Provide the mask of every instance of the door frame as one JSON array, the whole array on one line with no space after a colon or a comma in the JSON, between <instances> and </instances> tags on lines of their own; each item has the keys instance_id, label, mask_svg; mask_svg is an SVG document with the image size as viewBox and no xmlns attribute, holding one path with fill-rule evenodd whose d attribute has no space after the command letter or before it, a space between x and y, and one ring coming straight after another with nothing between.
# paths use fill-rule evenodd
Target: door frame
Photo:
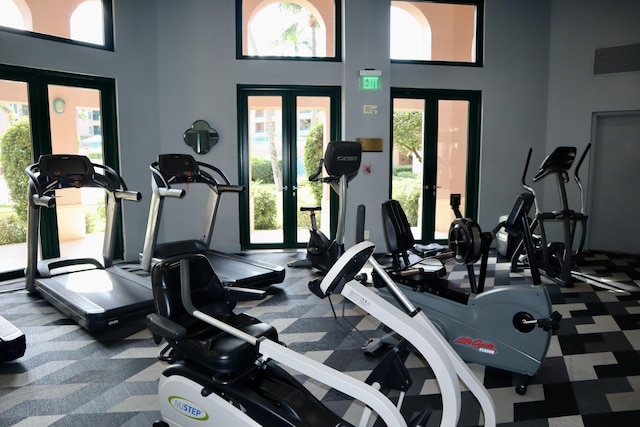
<instances>
[{"instance_id":1,"label":"door frame","mask_svg":"<svg viewBox=\"0 0 640 427\"><path fill-rule=\"evenodd\" d=\"M117 128L116 90L115 79L104 77L92 76L0 64L0 79L23 82L27 84L29 108L29 117L31 130L33 162L43 154L52 153L51 126L49 112L48 85L57 85L93 89L100 91L101 125L103 140L103 157L105 164L119 172ZM42 229L48 231L40 234L40 242L43 259L59 257L60 253L56 215L54 210L44 210L41 219L43 225ZM114 258L119 258L123 256L122 217L117 217L116 224L120 229L115 244ZM24 277L24 269L11 271L0 272L0 281Z\"/></svg>"},{"instance_id":2,"label":"door frame","mask_svg":"<svg viewBox=\"0 0 640 427\"><path fill-rule=\"evenodd\" d=\"M271 85L247 84L238 84L237 89L238 123L238 157L239 183L247 189L240 197L240 238L241 250L254 249L289 249L306 247L306 243L297 243L297 221L286 221L287 215L297 215L297 208L296 199L289 191L283 201L284 219L283 230L284 238L282 243L250 243L249 210L250 185L249 178L248 127L248 97L253 96L282 96L282 141L293 141L294 145L283 143L283 163L282 167L283 179L283 186L291 186L296 185L292 162L295 158L296 126L296 96L314 96L330 98L331 106L329 115L330 125L329 140L338 140L341 133L341 96L342 90L340 86ZM331 236L334 234L337 211L336 203L332 197L330 210L331 214Z\"/></svg>"},{"instance_id":3,"label":"door frame","mask_svg":"<svg viewBox=\"0 0 640 427\"><path fill-rule=\"evenodd\" d=\"M474 90L440 89L424 89L391 87L391 97L390 132L393 133L393 107L394 99L398 98L421 99L425 101L425 118L423 138L424 146L437 147L438 100L469 101L467 158L466 171L466 192L463 213L466 217L477 219L479 190L479 178L481 143L481 116L482 92ZM423 211L421 228L422 236L414 236L419 243L428 243L433 241L444 242L444 239L435 239L435 201L429 201L426 196L425 185L431 187L436 185L437 168L437 160L435 155L431 156L423 156L423 187L422 191ZM389 181L389 198L391 198L393 188L391 168L393 167L393 146L389 151L390 166ZM432 148L431 152L436 153Z\"/></svg>"}]
</instances>

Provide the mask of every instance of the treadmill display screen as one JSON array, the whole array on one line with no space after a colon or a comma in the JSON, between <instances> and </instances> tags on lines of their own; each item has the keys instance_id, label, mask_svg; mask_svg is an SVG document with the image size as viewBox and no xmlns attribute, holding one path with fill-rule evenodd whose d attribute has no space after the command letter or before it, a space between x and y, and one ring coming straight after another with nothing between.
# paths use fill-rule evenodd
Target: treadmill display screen
<instances>
[{"instance_id":1,"label":"treadmill display screen","mask_svg":"<svg viewBox=\"0 0 640 427\"><path fill-rule=\"evenodd\" d=\"M160 155L158 158L158 163L159 169L165 179L183 182L189 182L193 180L195 176L199 175L199 169L197 163L193 157L189 155L169 154L171 155Z\"/></svg>"},{"instance_id":2,"label":"treadmill display screen","mask_svg":"<svg viewBox=\"0 0 640 427\"><path fill-rule=\"evenodd\" d=\"M89 159L85 156L69 155L42 155L39 161L39 167L41 175L44 175L52 179L58 179L70 176L90 176L94 174L94 170Z\"/></svg>"}]
</instances>

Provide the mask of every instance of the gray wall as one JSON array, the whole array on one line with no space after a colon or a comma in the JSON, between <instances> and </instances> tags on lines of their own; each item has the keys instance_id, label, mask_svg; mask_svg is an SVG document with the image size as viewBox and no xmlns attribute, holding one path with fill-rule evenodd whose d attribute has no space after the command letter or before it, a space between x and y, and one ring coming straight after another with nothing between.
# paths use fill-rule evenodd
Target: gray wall
<instances>
[{"instance_id":1,"label":"gray wall","mask_svg":"<svg viewBox=\"0 0 640 427\"><path fill-rule=\"evenodd\" d=\"M553 0L552 5L550 35L550 50L549 99L547 110L546 148L549 152L555 146L566 145L577 146L581 151L592 138L592 117L594 112L610 112L630 110L640 110L640 72L632 72L593 76L594 51L598 48L640 43L640 2L636 0L609 0L605 2L597 0ZM608 206L624 223L628 217L627 199L636 199L640 194L636 183L630 183L626 189L615 186L608 190L620 194L616 206ZM589 185L589 178L606 182L607 176L593 177L588 164L580 174L587 188L587 196L595 185ZM557 190L547 183L544 201L548 206L558 206ZM568 186L571 206L579 207L578 187L572 183ZM607 227L590 220L589 228ZM594 147L593 155L607 147ZM538 153L536 164L542 160L542 153ZM630 153L616 153L621 157ZM620 239L633 238L620 235ZM598 203L594 199L589 203Z\"/></svg>"},{"instance_id":2,"label":"gray wall","mask_svg":"<svg viewBox=\"0 0 640 427\"><path fill-rule=\"evenodd\" d=\"M384 138L384 153L365 153L363 162L372 163L372 174L359 176L350 184L349 210L352 220L357 204L366 204L370 237L381 249L385 245L380 228L379 205L388 197L389 139L389 86L482 90L482 145L479 219L483 228L492 229L500 215L508 212L519 189L518 181L528 148L532 146L538 155L533 162L537 166L546 150L562 143L581 144L589 139L592 110L640 108L640 73L595 78L590 74L593 48L638 41L638 0L599 1L595 0L486 0L484 68L389 64L388 57L389 2L385 0L343 0L345 22L343 62L339 63L311 63L280 61L239 61L235 59L235 2L171 1L114 1L116 52L105 52L0 32L0 63L99 75L117 78L121 170L130 188L142 191L144 199L139 205L129 203L125 210L126 257L134 260L142 246L150 193L148 165L160 153L189 151L181 136L195 119L206 119L220 134L220 143L201 160L222 167L234 181L238 178L236 85L254 83L271 84L338 85L343 87L343 138L376 137ZM230 197L222 204L213 244L223 251L239 250L238 202ZM169 204L162 239L175 239L198 233L201 223L196 209L185 210ZM365 93L358 90L358 70L362 68L382 69L385 92ZM378 104L378 116L362 115L362 104ZM353 241L353 232L347 232L347 245Z\"/></svg>"}]
</instances>

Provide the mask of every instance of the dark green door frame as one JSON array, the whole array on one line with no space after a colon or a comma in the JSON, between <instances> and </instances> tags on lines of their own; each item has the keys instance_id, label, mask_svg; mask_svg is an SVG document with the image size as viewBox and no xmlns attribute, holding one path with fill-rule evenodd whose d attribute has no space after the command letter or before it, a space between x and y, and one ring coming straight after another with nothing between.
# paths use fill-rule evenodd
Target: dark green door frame
<instances>
[{"instance_id":1,"label":"dark green door frame","mask_svg":"<svg viewBox=\"0 0 640 427\"><path fill-rule=\"evenodd\" d=\"M481 91L442 89L425 89L391 88L391 102L393 106L393 99L398 98L420 99L425 101L425 107L424 132L423 136L425 151L433 154L423 158L423 182L431 188L436 185L437 164L436 151L438 136L438 100L460 100L469 102L468 122L468 138L466 176L466 193L464 211L464 215L471 218L477 218L479 189L479 171L481 136ZM422 217L422 230L435 230L435 209L425 197L424 213ZM392 173L389 173L389 187L391 193L392 185ZM390 150L390 165L393 165L393 150ZM393 109L392 107L391 120L391 129L393 129Z\"/></svg>"},{"instance_id":2,"label":"dark green door frame","mask_svg":"<svg viewBox=\"0 0 640 427\"><path fill-rule=\"evenodd\" d=\"M282 137L284 142L282 157L283 186L291 188L296 185L295 163L296 157L296 98L302 96L328 97L331 103L330 118L330 131L329 140L338 140L341 134L340 109L341 88L336 86L302 86L280 85L237 85L238 125L239 183L249 189L249 146L248 133L249 119L247 115L248 111L248 99L252 96L277 96L282 98ZM246 191L240 198L240 241L242 250L263 248L276 249L304 247L304 244L298 244L296 236L297 221L287 219L297 217L297 204L292 192L287 192L283 200L284 219L283 230L285 237L283 243L272 243L262 244L250 243L249 210L249 195ZM337 218L337 206L332 197L331 210L331 236L335 234Z\"/></svg>"},{"instance_id":3,"label":"dark green door frame","mask_svg":"<svg viewBox=\"0 0 640 427\"><path fill-rule=\"evenodd\" d=\"M91 76L12 66L0 64L0 79L27 83L28 89L29 115L31 128L33 161L37 160L41 154L48 154L52 152L52 145L50 129L48 90L48 85L59 85L100 90L100 100L103 140L103 154L105 164L119 171L117 129L115 79L102 77ZM54 210L46 209L41 218L43 232L40 237L42 254L43 258L54 258L60 256L60 250L58 238L57 222ZM24 270L0 272L0 281L24 276ZM115 248L114 258L122 257L123 251L122 237L120 232ZM122 219L118 218L117 223L119 227Z\"/></svg>"}]
</instances>

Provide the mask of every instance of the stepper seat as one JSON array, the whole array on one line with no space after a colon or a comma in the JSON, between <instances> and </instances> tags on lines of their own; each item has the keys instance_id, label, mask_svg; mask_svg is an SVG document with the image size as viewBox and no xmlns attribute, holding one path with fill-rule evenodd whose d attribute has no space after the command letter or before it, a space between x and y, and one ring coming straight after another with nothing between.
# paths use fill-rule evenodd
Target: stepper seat
<instances>
[{"instance_id":1,"label":"stepper seat","mask_svg":"<svg viewBox=\"0 0 640 427\"><path fill-rule=\"evenodd\" d=\"M278 342L278 332L271 326L249 315L233 313L236 302L228 290L221 283L207 258L197 254L173 257L155 265L152 271L152 286L157 315L176 324L175 334L164 335L178 358L196 363L210 370L215 374L227 374L246 369L248 365L252 365L258 354L257 347L224 332L189 314L183 306L181 295L180 263L184 258L189 260L191 294L192 302L197 309L242 331L257 338L265 337Z\"/></svg>"}]
</instances>

